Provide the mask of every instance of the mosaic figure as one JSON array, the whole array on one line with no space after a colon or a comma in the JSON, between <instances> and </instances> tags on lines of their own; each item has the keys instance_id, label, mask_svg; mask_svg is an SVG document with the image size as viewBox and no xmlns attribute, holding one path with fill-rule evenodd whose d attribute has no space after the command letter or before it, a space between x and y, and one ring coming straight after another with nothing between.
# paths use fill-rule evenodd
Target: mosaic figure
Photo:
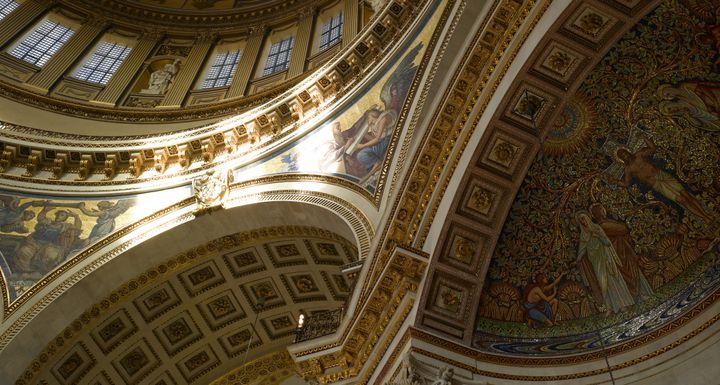
<instances>
[{"instance_id":1,"label":"mosaic figure","mask_svg":"<svg viewBox=\"0 0 720 385\"><path fill-rule=\"evenodd\" d=\"M603 302L609 310L615 313L634 304L634 300L620 271L622 263L611 242L601 227L592 221L586 213L579 213L576 218L581 231L577 256L577 262L581 267L588 286L592 285L592 280L596 281L601 293Z\"/></svg>"},{"instance_id":2,"label":"mosaic figure","mask_svg":"<svg viewBox=\"0 0 720 385\"><path fill-rule=\"evenodd\" d=\"M82 230L82 221L77 213L65 210L56 211L52 220L47 217L52 207L47 205L38 213L37 223L33 233L26 237L17 249L15 263L22 274L32 276L39 274L42 275L49 271L65 259L68 253L75 245Z\"/></svg>"},{"instance_id":3,"label":"mosaic figure","mask_svg":"<svg viewBox=\"0 0 720 385\"><path fill-rule=\"evenodd\" d=\"M607 217L607 212L602 205L595 203L590 208L593 219L600 226L607 237L611 242L613 247L619 258L620 262L619 269L624 279L629 291L633 298L637 300L652 294L652 289L646 278L640 269L639 264L639 258L631 245L630 230L626 223L620 221L612 220Z\"/></svg>"},{"instance_id":4,"label":"mosaic figure","mask_svg":"<svg viewBox=\"0 0 720 385\"><path fill-rule=\"evenodd\" d=\"M656 151L656 145L648 135L644 139L646 146L636 152L632 152L626 148L619 148L616 152L617 157L624 166L624 175L622 180L617 180L610 178L612 182L619 184L625 187L630 187L634 180L647 187L652 189L672 201L693 213L709 224L713 222L714 218L705 209L698 199L693 195L673 176L654 165L651 161L652 156Z\"/></svg>"},{"instance_id":5,"label":"mosaic figure","mask_svg":"<svg viewBox=\"0 0 720 385\"><path fill-rule=\"evenodd\" d=\"M524 290L524 301L523 306L526 311L526 316L529 327L550 326L554 326L554 321L558 306L558 300L556 299L557 291L557 286L564 274L559 275L552 283L548 283L544 273L540 273L535 276L534 282L527 285Z\"/></svg>"}]
</instances>

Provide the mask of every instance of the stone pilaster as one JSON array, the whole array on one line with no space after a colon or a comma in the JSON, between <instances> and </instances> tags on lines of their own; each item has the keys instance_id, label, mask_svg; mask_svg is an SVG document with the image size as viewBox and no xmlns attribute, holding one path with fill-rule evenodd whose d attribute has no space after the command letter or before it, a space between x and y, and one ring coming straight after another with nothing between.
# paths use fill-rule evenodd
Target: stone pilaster
<instances>
[{"instance_id":1,"label":"stone pilaster","mask_svg":"<svg viewBox=\"0 0 720 385\"><path fill-rule=\"evenodd\" d=\"M359 0L344 0L343 19L342 42L343 47L347 46L353 38L357 35L358 31L359 7L360 7Z\"/></svg>"},{"instance_id":2,"label":"stone pilaster","mask_svg":"<svg viewBox=\"0 0 720 385\"><path fill-rule=\"evenodd\" d=\"M108 24L106 20L102 19L94 19L87 22L77 31L74 34L43 67L41 71L35 74L27 83L28 84L42 90L46 91L76 62L79 57L83 55L101 33L107 28Z\"/></svg>"},{"instance_id":3,"label":"stone pilaster","mask_svg":"<svg viewBox=\"0 0 720 385\"><path fill-rule=\"evenodd\" d=\"M27 0L22 3L14 10L4 18L0 24L0 47L4 47L12 38L16 36L30 25L34 21L38 19L47 12L48 9L53 5L53 1L33 0Z\"/></svg>"},{"instance_id":4,"label":"stone pilaster","mask_svg":"<svg viewBox=\"0 0 720 385\"><path fill-rule=\"evenodd\" d=\"M226 96L228 98L238 97L244 95L251 77L255 70L257 63L259 54L267 31L265 26L252 27L249 33L248 39L244 49L233 80Z\"/></svg>"},{"instance_id":5,"label":"stone pilaster","mask_svg":"<svg viewBox=\"0 0 720 385\"><path fill-rule=\"evenodd\" d=\"M179 107L183 101L194 81L212 45L216 39L216 35L203 35L198 37L182 67L172 84L172 86L166 95L160 106L167 107Z\"/></svg>"},{"instance_id":6,"label":"stone pilaster","mask_svg":"<svg viewBox=\"0 0 720 385\"><path fill-rule=\"evenodd\" d=\"M304 70L310 44L315 17L317 13L317 8L313 7L308 7L302 11L298 19L296 35L294 41L294 45L290 62L287 78L291 78L301 74Z\"/></svg>"},{"instance_id":7,"label":"stone pilaster","mask_svg":"<svg viewBox=\"0 0 720 385\"><path fill-rule=\"evenodd\" d=\"M98 95L94 101L114 105L122 95L126 88L131 85L132 80L162 36L156 33L149 33L142 36L138 42L132 49L125 61L121 65L105 87Z\"/></svg>"}]
</instances>

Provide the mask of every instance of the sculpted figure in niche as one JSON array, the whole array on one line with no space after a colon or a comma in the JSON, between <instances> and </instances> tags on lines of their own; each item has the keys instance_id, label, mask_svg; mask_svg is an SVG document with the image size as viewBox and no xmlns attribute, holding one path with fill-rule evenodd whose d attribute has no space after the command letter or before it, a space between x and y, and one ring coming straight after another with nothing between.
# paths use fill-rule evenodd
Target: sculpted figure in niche
<instances>
[{"instance_id":1,"label":"sculpted figure in niche","mask_svg":"<svg viewBox=\"0 0 720 385\"><path fill-rule=\"evenodd\" d=\"M147 94L164 95L169 89L178 70L179 59L177 59L172 63L165 64L162 68L151 73L148 83L148 87L140 91L140 93Z\"/></svg>"},{"instance_id":2,"label":"sculpted figure in niche","mask_svg":"<svg viewBox=\"0 0 720 385\"><path fill-rule=\"evenodd\" d=\"M624 175L622 180L615 180L611 179L611 181L626 187L630 187L634 180L647 187L655 191L701 218L705 223L709 224L714 222L713 216L706 211L700 201L691 194L678 180L668 173L653 165L650 159L656 150L656 144L647 136L644 137L645 147L633 153L628 149L622 147L616 150L617 157L624 167Z\"/></svg>"}]
</instances>

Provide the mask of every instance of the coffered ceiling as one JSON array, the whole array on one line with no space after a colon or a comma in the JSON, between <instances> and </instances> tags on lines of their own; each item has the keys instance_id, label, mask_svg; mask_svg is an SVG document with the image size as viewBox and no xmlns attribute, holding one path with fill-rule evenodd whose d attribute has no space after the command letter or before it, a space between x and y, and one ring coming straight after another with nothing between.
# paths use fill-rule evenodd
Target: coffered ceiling
<instances>
[{"instance_id":1,"label":"coffered ceiling","mask_svg":"<svg viewBox=\"0 0 720 385\"><path fill-rule=\"evenodd\" d=\"M300 314L309 315L341 307L351 291L351 282L340 272L341 266L357 259L357 251L351 243L335 234L314 228L277 228L260 230L272 235L252 241L242 241L243 234L230 235L180 254L129 282L91 308L54 340L26 371L24 383L73 384L154 384L206 383L248 362L270 354L263 370L254 374L259 378L274 373L285 379L295 373L287 352L278 358L271 355L293 342L297 319ZM259 366L262 359L252 365Z\"/></svg>"}]
</instances>

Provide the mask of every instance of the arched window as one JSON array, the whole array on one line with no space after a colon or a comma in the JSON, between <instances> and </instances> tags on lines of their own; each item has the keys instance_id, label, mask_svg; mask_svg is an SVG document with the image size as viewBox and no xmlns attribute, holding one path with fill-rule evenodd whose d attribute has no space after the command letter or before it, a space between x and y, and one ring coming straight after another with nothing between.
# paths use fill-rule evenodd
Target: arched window
<instances>
[{"instance_id":1,"label":"arched window","mask_svg":"<svg viewBox=\"0 0 720 385\"><path fill-rule=\"evenodd\" d=\"M217 53L214 60L207 73L200 87L202 89L221 87L225 87L231 83L237 68L242 53L240 49L236 49Z\"/></svg>"},{"instance_id":2,"label":"arched window","mask_svg":"<svg viewBox=\"0 0 720 385\"><path fill-rule=\"evenodd\" d=\"M272 44L262 75L263 76L286 70L289 66L290 58L294 43L294 36L288 38Z\"/></svg>"},{"instance_id":3,"label":"arched window","mask_svg":"<svg viewBox=\"0 0 720 385\"><path fill-rule=\"evenodd\" d=\"M97 47L90 57L75 71L73 77L77 79L100 84L105 85L110 79L129 54L132 48L115 42L102 41Z\"/></svg>"},{"instance_id":4,"label":"arched window","mask_svg":"<svg viewBox=\"0 0 720 385\"><path fill-rule=\"evenodd\" d=\"M0 0L0 20L1 20L6 16L12 12L18 5L18 3L12 0Z\"/></svg>"},{"instance_id":5,"label":"arched window","mask_svg":"<svg viewBox=\"0 0 720 385\"><path fill-rule=\"evenodd\" d=\"M47 62L73 35L75 31L57 22L45 19L39 25L16 46L8 53L17 58L39 67L44 66Z\"/></svg>"}]
</instances>

